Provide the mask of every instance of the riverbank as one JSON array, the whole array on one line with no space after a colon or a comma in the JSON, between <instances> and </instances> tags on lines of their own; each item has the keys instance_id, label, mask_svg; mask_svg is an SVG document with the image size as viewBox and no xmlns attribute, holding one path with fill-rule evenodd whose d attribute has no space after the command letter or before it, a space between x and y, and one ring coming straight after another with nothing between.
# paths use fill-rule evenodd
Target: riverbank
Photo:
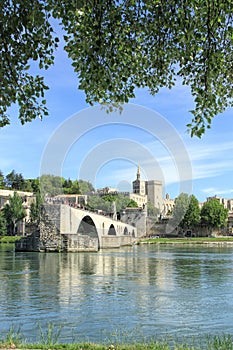
<instances>
[{"instance_id":1,"label":"riverbank","mask_svg":"<svg viewBox=\"0 0 233 350\"><path fill-rule=\"evenodd\" d=\"M194 244L215 245L233 245L233 237L227 236L229 237L202 237L182 238L146 238L138 240L136 244L187 244Z\"/></svg>"},{"instance_id":2,"label":"riverbank","mask_svg":"<svg viewBox=\"0 0 233 350\"><path fill-rule=\"evenodd\" d=\"M191 244L220 245L233 245L233 238L232 236L229 236L225 237L203 237L181 238L145 238L137 240L136 244L187 244ZM23 236L0 236L0 244L13 244L21 238Z\"/></svg>"},{"instance_id":3,"label":"riverbank","mask_svg":"<svg viewBox=\"0 0 233 350\"><path fill-rule=\"evenodd\" d=\"M21 238L23 236L0 236L0 244L13 244Z\"/></svg>"},{"instance_id":4,"label":"riverbank","mask_svg":"<svg viewBox=\"0 0 233 350\"><path fill-rule=\"evenodd\" d=\"M42 350L46 349L55 350L233 350L233 335L222 335L220 336L212 336L206 337L205 342L198 337L194 337L190 340L179 343L175 340L171 339L165 340L153 340L147 343L143 343L121 344L116 343L114 344L96 344L85 342L87 343L78 343L66 344L60 343L53 344L51 340L46 342L34 344L18 343L20 342L13 343L12 339L9 339L5 342L0 342L0 349L3 350L13 349L18 350Z\"/></svg>"}]
</instances>

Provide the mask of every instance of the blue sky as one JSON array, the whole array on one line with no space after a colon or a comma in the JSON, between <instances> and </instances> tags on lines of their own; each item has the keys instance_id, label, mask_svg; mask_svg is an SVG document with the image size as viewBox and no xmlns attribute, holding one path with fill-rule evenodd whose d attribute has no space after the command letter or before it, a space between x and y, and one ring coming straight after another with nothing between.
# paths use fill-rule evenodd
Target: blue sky
<instances>
[{"instance_id":1,"label":"blue sky","mask_svg":"<svg viewBox=\"0 0 233 350\"><path fill-rule=\"evenodd\" d=\"M181 192L187 191L194 194L200 201L204 201L207 196L218 195L228 198L233 198L233 121L232 108L214 118L211 129L207 130L201 139L191 138L186 129L186 124L190 121L192 116L188 111L193 108L193 100L188 88L178 83L172 90L163 89L155 96L150 96L147 90L138 90L135 99L131 101L132 105L126 106L121 116L117 113L108 115L98 107L93 109L86 104L84 92L77 90L78 83L66 54L62 49L58 49L54 66L44 73L46 82L51 88L46 94L47 104L50 115L42 120L35 120L22 126L16 116L17 107L11 109L11 125L0 129L0 136L1 157L0 169L6 175L13 169L18 173L22 173L25 178L36 178L42 173L45 160L52 167L59 168L54 172L70 179L81 178L92 182L95 188L107 186L113 187L123 190L131 190L131 183L135 178L138 164L141 166L142 179L154 179L163 181L163 194L169 193L171 198L175 198ZM52 152L49 159L48 152Z\"/></svg>"}]
</instances>

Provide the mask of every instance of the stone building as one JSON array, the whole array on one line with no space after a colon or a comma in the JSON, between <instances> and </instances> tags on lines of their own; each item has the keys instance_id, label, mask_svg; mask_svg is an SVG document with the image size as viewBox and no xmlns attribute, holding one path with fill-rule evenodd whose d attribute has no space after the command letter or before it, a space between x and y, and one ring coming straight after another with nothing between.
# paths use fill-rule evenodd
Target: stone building
<instances>
[{"instance_id":1,"label":"stone building","mask_svg":"<svg viewBox=\"0 0 233 350\"><path fill-rule=\"evenodd\" d=\"M87 204L87 195L75 194L62 194L56 196L51 199L47 199L47 202L51 201L51 200L55 202L57 201L61 203L68 204L75 207L84 206Z\"/></svg>"},{"instance_id":2,"label":"stone building","mask_svg":"<svg viewBox=\"0 0 233 350\"><path fill-rule=\"evenodd\" d=\"M143 208L147 203L148 199L147 200L147 195L142 195L134 193L129 193L128 195L130 199L135 201L138 205L139 208Z\"/></svg>"},{"instance_id":3,"label":"stone building","mask_svg":"<svg viewBox=\"0 0 233 350\"><path fill-rule=\"evenodd\" d=\"M140 167L138 166L136 178L135 182L134 180L132 184L133 186L133 193L135 194L142 195L142 196L146 195L146 187L145 180L144 182L141 178L140 169Z\"/></svg>"},{"instance_id":4,"label":"stone building","mask_svg":"<svg viewBox=\"0 0 233 350\"><path fill-rule=\"evenodd\" d=\"M175 204L175 200L170 198L169 194L166 194L165 198L163 200L163 206L162 215L166 217L166 216L171 214L173 210Z\"/></svg>"},{"instance_id":5,"label":"stone building","mask_svg":"<svg viewBox=\"0 0 233 350\"><path fill-rule=\"evenodd\" d=\"M146 193L148 198L148 202L152 203L154 206L154 207L159 209L159 212L161 212L163 207L162 188L162 182L157 180L150 180L145 182L146 188Z\"/></svg>"},{"instance_id":6,"label":"stone building","mask_svg":"<svg viewBox=\"0 0 233 350\"><path fill-rule=\"evenodd\" d=\"M8 190L4 189L0 189L0 209L2 209L3 208L5 204L9 203L9 197L13 197L15 191L22 199L22 202L23 206L26 210L27 216L26 215L26 220L30 219L29 218L30 210L29 210L31 202L35 201L35 197L34 193L31 192L19 191Z\"/></svg>"},{"instance_id":7,"label":"stone building","mask_svg":"<svg viewBox=\"0 0 233 350\"><path fill-rule=\"evenodd\" d=\"M145 204L149 202L153 204L155 208L158 208L160 212L161 212L163 208L162 187L162 182L157 180L153 180L145 181L141 179L140 168L138 165L136 180L132 182L133 188L133 195L137 195L138 197L135 196L135 200L138 204L141 208L142 207L141 203Z\"/></svg>"},{"instance_id":8,"label":"stone building","mask_svg":"<svg viewBox=\"0 0 233 350\"><path fill-rule=\"evenodd\" d=\"M98 195L108 195L110 194L114 195L118 194L118 190L115 188L107 187L103 187L105 188L101 188L97 190Z\"/></svg>"},{"instance_id":9,"label":"stone building","mask_svg":"<svg viewBox=\"0 0 233 350\"><path fill-rule=\"evenodd\" d=\"M207 197L207 202L213 199L215 199L219 201L220 203L224 205L224 208L226 208L230 211L233 211L233 199L224 198L216 195L215 196L209 197Z\"/></svg>"},{"instance_id":10,"label":"stone building","mask_svg":"<svg viewBox=\"0 0 233 350\"><path fill-rule=\"evenodd\" d=\"M35 194L31 192L19 191L5 190L7 189L0 189L0 210L3 208L5 204L9 203L9 197L13 197L15 191L22 198L22 204L26 211L26 217L23 219L17 222L16 226L16 230L18 234L20 234L24 235L25 233L25 226L26 222L28 222L30 218L30 204L36 200Z\"/></svg>"},{"instance_id":11,"label":"stone building","mask_svg":"<svg viewBox=\"0 0 233 350\"><path fill-rule=\"evenodd\" d=\"M233 212L233 199L228 199L227 202L227 207L229 211Z\"/></svg>"}]
</instances>

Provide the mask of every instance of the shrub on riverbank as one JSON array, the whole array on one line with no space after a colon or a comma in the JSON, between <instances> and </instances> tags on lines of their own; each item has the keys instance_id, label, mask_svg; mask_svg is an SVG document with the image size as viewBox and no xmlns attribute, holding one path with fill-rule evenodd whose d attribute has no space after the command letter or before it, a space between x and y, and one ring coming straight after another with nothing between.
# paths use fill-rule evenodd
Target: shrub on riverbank
<instances>
[{"instance_id":1,"label":"shrub on riverbank","mask_svg":"<svg viewBox=\"0 0 233 350\"><path fill-rule=\"evenodd\" d=\"M5 243L9 244L10 243L14 244L16 241L21 240L19 239L23 236L0 236L0 243Z\"/></svg>"}]
</instances>

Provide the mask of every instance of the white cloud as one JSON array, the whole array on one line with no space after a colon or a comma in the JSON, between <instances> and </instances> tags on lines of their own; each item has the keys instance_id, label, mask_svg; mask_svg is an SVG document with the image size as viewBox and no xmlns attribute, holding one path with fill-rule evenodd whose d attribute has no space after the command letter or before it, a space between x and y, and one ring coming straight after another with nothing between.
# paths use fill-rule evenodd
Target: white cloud
<instances>
[{"instance_id":1,"label":"white cloud","mask_svg":"<svg viewBox=\"0 0 233 350\"><path fill-rule=\"evenodd\" d=\"M230 196L229 195L233 194L233 189L220 189L216 187L209 187L211 188L206 188L202 189L202 192L209 195L210 196L216 195L223 196L221 195L225 196L224 195Z\"/></svg>"},{"instance_id":2,"label":"white cloud","mask_svg":"<svg viewBox=\"0 0 233 350\"><path fill-rule=\"evenodd\" d=\"M224 153L224 159L226 156L228 151L231 156L232 156L233 146L233 141L223 142L221 141L217 143L212 143L208 144L200 142L200 144L196 143L190 146L188 146L188 150L192 161L196 161L210 159L214 159L218 156L223 159L223 151Z\"/></svg>"},{"instance_id":3,"label":"white cloud","mask_svg":"<svg viewBox=\"0 0 233 350\"><path fill-rule=\"evenodd\" d=\"M207 163L200 163L193 166L193 178L196 179L210 178L212 177L219 176L228 172L232 171L232 162L231 160L227 161L222 160L224 161L215 161Z\"/></svg>"}]
</instances>

